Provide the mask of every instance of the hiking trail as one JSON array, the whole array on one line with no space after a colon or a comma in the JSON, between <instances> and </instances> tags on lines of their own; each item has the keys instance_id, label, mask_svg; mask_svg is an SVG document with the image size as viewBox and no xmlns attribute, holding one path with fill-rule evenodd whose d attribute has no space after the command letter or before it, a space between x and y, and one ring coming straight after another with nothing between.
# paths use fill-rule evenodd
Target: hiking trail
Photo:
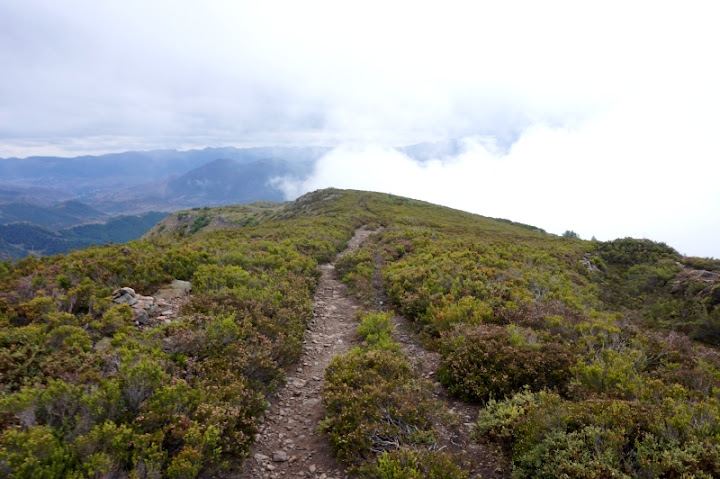
<instances>
[{"instance_id":1,"label":"hiking trail","mask_svg":"<svg viewBox=\"0 0 720 479\"><path fill-rule=\"evenodd\" d=\"M294 372L288 374L286 386L269 399L270 406L261 418L260 433L251 451L251 456L244 461L242 477L255 478L304 477L316 479L341 479L347 477L345 469L336 459L328 439L317 431L319 422L324 418L325 413L321 398L325 370L335 355L343 355L358 343L356 312L360 307L359 303L349 294L345 285L338 279L333 263L320 265L322 275L314 297L313 305L315 317L307 329L302 353ZM363 227L358 229L346 248L336 259L357 249L373 231Z\"/></svg>"},{"instance_id":2,"label":"hiking trail","mask_svg":"<svg viewBox=\"0 0 720 479\"><path fill-rule=\"evenodd\" d=\"M335 355L342 355L360 343L356 313L362 306L339 279L333 263L320 265L321 278L313 300L314 318L306 332L303 350L294 372L288 374L286 386L269 399L270 405L260 420L260 431L249 458L245 460L241 477L259 479L294 477L318 479L343 479L351 477L337 460L327 437L318 432L318 424L326 417L321 397L325 371ZM479 408L450 397L434 376L440 362L439 353L427 350L421 346L410 322L395 314L393 318L394 331L393 335L410 362L419 374L433 383L433 396L444 402L452 419L435 425L439 446L458 454L471 478L500 479L509 477L509 466L487 445L479 444L472 439L471 432ZM356 250L375 231L362 227L357 230L345 249L336 259ZM385 312L387 303L378 273L372 282L376 293L373 309Z\"/></svg>"}]
</instances>

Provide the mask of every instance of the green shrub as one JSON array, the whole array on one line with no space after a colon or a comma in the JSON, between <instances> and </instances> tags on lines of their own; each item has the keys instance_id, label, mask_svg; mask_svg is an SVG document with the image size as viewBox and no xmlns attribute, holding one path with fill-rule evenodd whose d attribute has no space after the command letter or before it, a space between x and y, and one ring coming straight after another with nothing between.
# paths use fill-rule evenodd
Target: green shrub
<instances>
[{"instance_id":1,"label":"green shrub","mask_svg":"<svg viewBox=\"0 0 720 479\"><path fill-rule=\"evenodd\" d=\"M432 418L437 412L437 406L429 395L429 385L419 379L401 354L387 349L362 349L356 348L345 355L334 359L326 371L325 377L327 385L323 391L323 400L328 414L321 427L329 436L332 445L341 460L348 464L357 466L366 461L373 461L377 451L388 451L415 444L430 444L434 442Z\"/></svg>"},{"instance_id":2,"label":"green shrub","mask_svg":"<svg viewBox=\"0 0 720 479\"><path fill-rule=\"evenodd\" d=\"M403 444L412 444L413 438L418 431L429 431L432 427L430 420L432 406L426 393L424 393L409 364L397 353L380 349L366 350L356 349L344 356L335 358L326 371L327 385L323 392L323 400L326 406L328 416L323 423L323 428L329 435L331 442L342 460L353 465L370 459L376 450L391 450Z\"/></svg>"},{"instance_id":3,"label":"green shrub","mask_svg":"<svg viewBox=\"0 0 720 479\"><path fill-rule=\"evenodd\" d=\"M202 213L197 216L190 227L189 234L193 234L197 232L201 229L210 224L212 220L212 216L211 216L206 213Z\"/></svg>"},{"instance_id":4,"label":"green shrub","mask_svg":"<svg viewBox=\"0 0 720 479\"><path fill-rule=\"evenodd\" d=\"M431 329L434 334L450 329L456 324L480 325L484 322L491 320L493 316L493 309L488 303L473 296L466 296L462 297L457 300L451 295L446 295L441 302L430 307L428 322L432 325Z\"/></svg>"},{"instance_id":5,"label":"green shrub","mask_svg":"<svg viewBox=\"0 0 720 479\"><path fill-rule=\"evenodd\" d=\"M486 407L480 411L475 432L477 436L501 441L510 452L515 477L527 478L542 477L715 477L720 466L720 457L717 453L720 422L715 415L720 409L717 400L697 403L688 408L685 399L665 399L660 405L647 402L606 399L599 400L569 401L549 392L532 393L525 391L503 401L489 401Z\"/></svg>"},{"instance_id":6,"label":"green shrub","mask_svg":"<svg viewBox=\"0 0 720 479\"><path fill-rule=\"evenodd\" d=\"M662 259L680 260L680 256L677 251L663 243L653 241L645 239L622 238L607 242L598 243L598 248L602 257L606 263L612 264L629 266L643 264L652 263Z\"/></svg>"},{"instance_id":7,"label":"green shrub","mask_svg":"<svg viewBox=\"0 0 720 479\"><path fill-rule=\"evenodd\" d=\"M383 349L399 352L399 345L392 340L391 335L393 327L391 323L392 313L370 313L372 314L359 315L362 321L358 327L358 333L370 348Z\"/></svg>"},{"instance_id":8,"label":"green shrub","mask_svg":"<svg viewBox=\"0 0 720 479\"><path fill-rule=\"evenodd\" d=\"M596 479L617 478L631 478L623 470L621 462L621 449L625 439L613 430L606 430L593 426L586 426L571 432L553 431L544 436L534 447L517 457L513 462L513 477L520 479L530 478L547 479L554 479L563 477Z\"/></svg>"},{"instance_id":9,"label":"green shrub","mask_svg":"<svg viewBox=\"0 0 720 479\"><path fill-rule=\"evenodd\" d=\"M571 368L576 358L568 345L554 341L530 343L519 333L520 328L486 325L460 327L442 334L440 346L442 357L442 363L437 378L447 387L450 392L467 400L485 402L492 398L501 399L510 396L526 387L534 391L546 388L556 389L565 393L571 377Z\"/></svg>"},{"instance_id":10,"label":"green shrub","mask_svg":"<svg viewBox=\"0 0 720 479\"><path fill-rule=\"evenodd\" d=\"M94 331L101 336L110 336L117 332L127 331L127 329L132 323L134 316L132 309L128 304L122 304L118 305L115 305L104 313L102 317L92 322L91 326Z\"/></svg>"},{"instance_id":11,"label":"green shrub","mask_svg":"<svg viewBox=\"0 0 720 479\"><path fill-rule=\"evenodd\" d=\"M464 479L468 478L468 473L459 468L456 457L449 453L441 451L431 451L424 449L402 449L384 453L377 459L377 464L369 468L369 474L380 479Z\"/></svg>"},{"instance_id":12,"label":"green shrub","mask_svg":"<svg viewBox=\"0 0 720 479\"><path fill-rule=\"evenodd\" d=\"M0 435L0 475L4 477L12 477L20 479L33 479L38 478L59 479L67 477L72 462L72 458L67 446L53 434L52 428L45 426L38 426L25 429L15 427L4 430Z\"/></svg>"}]
</instances>

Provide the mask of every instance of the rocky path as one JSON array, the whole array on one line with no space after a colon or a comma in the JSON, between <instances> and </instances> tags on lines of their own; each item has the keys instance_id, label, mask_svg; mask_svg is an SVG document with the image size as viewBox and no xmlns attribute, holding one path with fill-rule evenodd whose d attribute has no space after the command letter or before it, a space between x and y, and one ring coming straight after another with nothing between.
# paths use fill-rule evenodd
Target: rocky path
<instances>
[{"instance_id":1,"label":"rocky path","mask_svg":"<svg viewBox=\"0 0 720 479\"><path fill-rule=\"evenodd\" d=\"M338 479L347 477L344 468L337 462L326 437L318 433L318 424L324 417L324 408L321 401L321 394L325 370L334 356L345 353L358 342L356 314L359 304L349 295L346 286L338 279L332 263L320 266L322 277L314 298L315 318L306 332L306 341L296 370L288 376L287 385L270 400L271 404L261 420L260 433L249 457L244 463L242 477L253 478L271 478L300 477L319 479ZM360 227L350 241L347 248L339 257L356 249L373 232Z\"/></svg>"}]
</instances>

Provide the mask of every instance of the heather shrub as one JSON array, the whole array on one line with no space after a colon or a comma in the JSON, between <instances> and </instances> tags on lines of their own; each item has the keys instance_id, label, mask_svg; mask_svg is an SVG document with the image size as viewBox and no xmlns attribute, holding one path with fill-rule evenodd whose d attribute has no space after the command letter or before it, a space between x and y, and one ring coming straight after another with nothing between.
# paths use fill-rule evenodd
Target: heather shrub
<instances>
[{"instance_id":1,"label":"heather shrub","mask_svg":"<svg viewBox=\"0 0 720 479\"><path fill-rule=\"evenodd\" d=\"M336 262L336 269L339 276L355 295L359 299L366 305L371 305L375 296L374 288L372 283L375 270L375 262L367 246L363 246L356 251L339 258Z\"/></svg>"},{"instance_id":2,"label":"heather shrub","mask_svg":"<svg viewBox=\"0 0 720 479\"><path fill-rule=\"evenodd\" d=\"M11 427L4 430L0 435L0 477L14 477L26 479L37 478L60 479L66 477L72 460L68 447L54 435L50 427L41 426L25 429Z\"/></svg>"},{"instance_id":3,"label":"heather shrub","mask_svg":"<svg viewBox=\"0 0 720 479\"><path fill-rule=\"evenodd\" d=\"M399 352L399 345L392 340L391 335L393 327L390 321L393 313L372 313L370 314L360 315L361 319L361 323L358 327L358 333L368 345L368 347L372 348L388 350Z\"/></svg>"},{"instance_id":4,"label":"heather shrub","mask_svg":"<svg viewBox=\"0 0 720 479\"><path fill-rule=\"evenodd\" d=\"M126 304L115 305L109 309L99 318L91 322L90 326L92 330L96 335L103 336L112 336L115 332L124 331L131 325L134 316L131 307Z\"/></svg>"},{"instance_id":5,"label":"heather shrub","mask_svg":"<svg viewBox=\"0 0 720 479\"><path fill-rule=\"evenodd\" d=\"M534 391L546 388L555 389L564 393L572 376L571 371L575 358L570 347L554 340L539 341L532 332L516 327L503 327L492 325L458 327L443 334L440 343L442 362L437 378L447 387L450 392L467 400L485 402L492 398L502 399L515 393L526 387Z\"/></svg>"},{"instance_id":6,"label":"heather shrub","mask_svg":"<svg viewBox=\"0 0 720 479\"><path fill-rule=\"evenodd\" d=\"M717 439L720 432L720 423L716 415L720 407L716 399L689 406L684 398L674 399L667 398L661 403L632 400L598 399L575 402L563 399L556 394L544 391L537 393L525 391L503 401L491 401L480 411L475 431L476 437L501 441L510 453L514 477L522 478L587 477L597 478L616 477L716 477L720 462Z\"/></svg>"},{"instance_id":7,"label":"heather shrub","mask_svg":"<svg viewBox=\"0 0 720 479\"><path fill-rule=\"evenodd\" d=\"M432 451L425 449L401 449L389 452L385 452L377 459L377 464L368 468L367 474L380 479L464 479L468 478L468 473L461 470L457 463L456 457L449 453L441 451Z\"/></svg>"},{"instance_id":8,"label":"heather shrub","mask_svg":"<svg viewBox=\"0 0 720 479\"><path fill-rule=\"evenodd\" d=\"M472 296L464 296L456 300L454 296L448 294L431 306L428 310L425 320L426 326L423 330L427 333L435 336L442 332L450 329L456 324L479 325L492 319L493 315L493 309L487 302Z\"/></svg>"},{"instance_id":9,"label":"heather shrub","mask_svg":"<svg viewBox=\"0 0 720 479\"><path fill-rule=\"evenodd\" d=\"M399 448L403 445L434 442L431 419L437 407L430 397L428 385L419 379L401 354L389 350L356 348L345 355L334 359L326 371L325 377L327 384L323 392L323 401L327 410L327 416L322 425L340 459L354 466L373 459L375 453Z\"/></svg>"}]
</instances>

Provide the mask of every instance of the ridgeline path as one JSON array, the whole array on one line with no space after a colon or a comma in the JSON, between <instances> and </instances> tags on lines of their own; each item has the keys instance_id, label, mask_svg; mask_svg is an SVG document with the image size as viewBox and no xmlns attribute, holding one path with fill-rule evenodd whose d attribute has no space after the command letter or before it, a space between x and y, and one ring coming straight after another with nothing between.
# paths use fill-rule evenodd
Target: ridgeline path
<instances>
[{"instance_id":1,"label":"ridgeline path","mask_svg":"<svg viewBox=\"0 0 720 479\"><path fill-rule=\"evenodd\" d=\"M304 348L295 372L288 375L286 386L269 399L271 405L261 419L260 434L251 451L251 456L244 461L242 477L251 478L303 477L317 479L339 479L347 477L344 467L337 462L327 437L318 433L318 424L326 416L321 399L325 370L335 355L342 355L358 343L356 312L361 306L348 292L346 287L337 276L333 263L320 265L322 276L314 298L314 319L306 332ZM373 231L363 228L356 230L345 251L339 254L338 258L357 249Z\"/></svg>"},{"instance_id":2,"label":"ridgeline path","mask_svg":"<svg viewBox=\"0 0 720 479\"><path fill-rule=\"evenodd\" d=\"M318 432L318 424L326 417L321 397L325 371L335 355L342 355L360 343L356 314L361 305L337 276L333 263L320 265L322 276L314 298L314 319L307 330L302 354L294 373L288 374L287 385L269 400L271 405L261 418L260 433L248 459L243 463L242 478L265 479L292 477L319 479L344 479L349 477L344 468L337 460L327 437ZM433 395L445 403L448 409L445 421L435 424L439 447L455 453L472 479L504 479L510 476L510 467L496 451L486 445L476 443L471 436L472 426L477 417L478 407L464 403L449 396L443 387L433 377L440 363L439 353L426 350L420 344L409 321L394 314L394 337L418 373L433 383ZM354 251L374 232L363 227L358 229L346 248L337 258ZM378 272L372 282L377 295L372 309L385 310L387 305Z\"/></svg>"}]
</instances>

